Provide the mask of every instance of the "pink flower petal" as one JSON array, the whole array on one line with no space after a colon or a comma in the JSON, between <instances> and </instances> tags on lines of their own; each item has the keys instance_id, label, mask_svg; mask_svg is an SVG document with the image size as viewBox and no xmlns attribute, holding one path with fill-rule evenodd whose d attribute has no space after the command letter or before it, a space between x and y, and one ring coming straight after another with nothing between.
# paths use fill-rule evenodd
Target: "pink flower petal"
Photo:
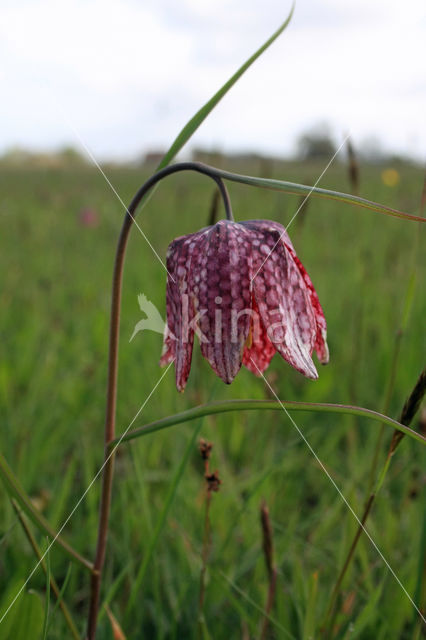
<instances>
[{"instance_id":1,"label":"pink flower petal","mask_svg":"<svg viewBox=\"0 0 426 640\"><path fill-rule=\"evenodd\" d=\"M175 356L175 339L171 335L167 325L166 325L163 338L163 346L159 364L162 367L166 366L174 360Z\"/></svg>"},{"instance_id":2,"label":"pink flower petal","mask_svg":"<svg viewBox=\"0 0 426 640\"><path fill-rule=\"evenodd\" d=\"M193 344L193 331L190 324L194 315L193 305L188 293L188 280L191 262L192 236L177 238L169 247L167 258L167 266L168 274L166 299L167 309L167 326L163 348L163 352L160 363L167 364L175 358L175 365L176 385L179 392L184 390L190 372Z\"/></svg>"},{"instance_id":3,"label":"pink flower petal","mask_svg":"<svg viewBox=\"0 0 426 640\"><path fill-rule=\"evenodd\" d=\"M193 295L195 308L200 311L199 325L202 335L200 339L202 353L219 377L227 384L231 383L241 366L244 347L249 333L251 308L251 250L250 235L240 224L222 220L208 230L204 238L204 244L194 249L190 288Z\"/></svg>"},{"instance_id":4,"label":"pink flower petal","mask_svg":"<svg viewBox=\"0 0 426 640\"><path fill-rule=\"evenodd\" d=\"M275 347L269 339L265 328L260 319L259 311L255 299L253 298L252 304L253 314L252 321L250 329L249 342L251 338L251 344L247 344L244 350L243 357L243 362L244 366L257 376L260 376L267 368L276 351Z\"/></svg>"},{"instance_id":5,"label":"pink flower petal","mask_svg":"<svg viewBox=\"0 0 426 640\"><path fill-rule=\"evenodd\" d=\"M299 259L283 226L275 222L264 220L256 220L239 223L223 220L194 234L176 239L169 247L167 265L169 273L167 288L167 325L160 364L165 365L175 360L177 390L183 390L188 379L191 363L194 333L198 334L202 353L219 377L229 385L243 364L256 375L260 375L268 366L276 350L290 364L304 375L314 379L318 377L311 356L314 348L322 364L328 361L325 318L315 290L309 277Z\"/></svg>"},{"instance_id":6,"label":"pink flower petal","mask_svg":"<svg viewBox=\"0 0 426 640\"><path fill-rule=\"evenodd\" d=\"M290 238L284 226L278 222L269 220L261 219L257 219L253 220L243 221L240 224L248 228L257 230L255 232L262 232L264 231L269 232L275 230L280 234L276 238L276 243L280 237L280 241L284 243L291 248L295 254L295 251Z\"/></svg>"},{"instance_id":7,"label":"pink flower petal","mask_svg":"<svg viewBox=\"0 0 426 640\"><path fill-rule=\"evenodd\" d=\"M327 364L329 361L329 349L326 341L327 333L327 327L325 317L317 294L310 278L303 265L295 253L292 246L287 246L296 264L308 290L310 295L311 303L315 316L317 329L315 339L314 348L321 364Z\"/></svg>"},{"instance_id":8,"label":"pink flower petal","mask_svg":"<svg viewBox=\"0 0 426 640\"><path fill-rule=\"evenodd\" d=\"M268 226L262 223L258 229L258 222L241 223L253 231L258 230L257 239L252 241L254 284L253 285L254 296L258 306L261 318L272 343L285 360L305 376L314 379L318 377L311 355L316 333L316 322L310 302L310 297L304 281L291 255L280 240L280 232L275 225Z\"/></svg>"}]
</instances>

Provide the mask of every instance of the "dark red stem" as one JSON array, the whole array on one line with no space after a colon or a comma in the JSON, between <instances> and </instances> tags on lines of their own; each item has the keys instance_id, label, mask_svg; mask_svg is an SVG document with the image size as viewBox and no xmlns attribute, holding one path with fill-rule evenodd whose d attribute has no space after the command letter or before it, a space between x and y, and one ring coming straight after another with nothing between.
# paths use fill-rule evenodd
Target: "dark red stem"
<instances>
[{"instance_id":1,"label":"dark red stem","mask_svg":"<svg viewBox=\"0 0 426 640\"><path fill-rule=\"evenodd\" d=\"M109 353L104 445L104 459L102 481L102 488L99 517L96 553L91 582L91 592L88 619L87 640L95 640L99 606L101 579L105 558L113 479L115 447L111 449L110 444L115 438L115 427L118 363L119 336L121 301L122 282L125 254L129 234L137 207L143 198L153 186L165 177L173 173L186 170L193 170L208 176L215 180L220 190L224 202L227 219L233 220L232 210L228 193L222 179L216 175L214 169L199 163L186 162L172 165L166 167L149 178L137 192L126 212L118 242L113 273L112 294L110 318Z\"/></svg>"}]
</instances>

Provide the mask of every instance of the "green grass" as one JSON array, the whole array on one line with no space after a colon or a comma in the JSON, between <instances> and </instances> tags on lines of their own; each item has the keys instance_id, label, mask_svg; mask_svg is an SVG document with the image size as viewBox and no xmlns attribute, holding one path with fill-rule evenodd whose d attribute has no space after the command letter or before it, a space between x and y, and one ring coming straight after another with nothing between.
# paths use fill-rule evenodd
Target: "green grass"
<instances>
[{"instance_id":1,"label":"green grass","mask_svg":"<svg viewBox=\"0 0 426 640\"><path fill-rule=\"evenodd\" d=\"M334 584L358 525L283 412L247 412L205 418L122 445L118 453L103 594L129 639L197 638L199 581L204 519L203 471L193 431L214 443L212 467L218 469L223 483L211 506L212 540L205 599L205 628L211 638L258 637L268 586L263 556L259 512L262 497L267 500L273 525L278 578L276 600L269 625L271 637L317 638ZM26 490L58 530L101 465L111 276L115 245L124 211L96 169L3 169L0 176L1 306L0 376L1 450ZM282 400L355 403L381 412L385 399L396 333L401 324L410 280L415 273L416 286L402 343L388 415L396 419L425 362L424 281L426 266L419 225L333 202L311 199L303 224L297 218L288 232L315 285L327 317L331 360L316 383L303 378L276 355L267 375ZM136 323L141 317L136 295L142 292L165 313L165 272L136 228L131 235L124 280L117 420L118 434L126 428L162 374L158 366L162 338L146 331L128 342ZM421 445L405 438L395 455L367 528L410 594L415 594L421 570L421 470L425 460ZM343 586L343 605L337 618L336 638L412 638L419 630L414 609L367 539L362 538ZM295 420L357 513L361 514L368 487L369 472L380 425L349 416L295 413ZM182 174L164 180L137 220L162 259L172 238L192 232L206 224L213 186L204 176ZM183 395L176 393L172 371L168 372L133 427L211 400L269 397L265 384L243 369L230 387L221 384L195 347L188 387ZM1 550L0 609L10 601L11 585L21 585L37 562L2 486L0 493ZM379 167L364 169L361 196L410 212L418 211L423 178L421 169L400 167L401 182L393 189L382 184ZM229 184L236 220L264 217L286 223L295 212L300 198ZM62 534L84 557L94 557L100 482L91 489ZM63 596L83 634L90 586L87 572L73 563ZM125 204L147 176L145 170L110 168L106 171ZM274 177L313 185L323 166L290 164L275 168ZM69 571L69 559L55 546L49 554L50 572L61 586ZM338 165L328 171L320 186L348 192L345 168ZM69 637L60 610L50 606L48 639ZM46 577L39 567L24 591L45 604ZM77 213L85 206L98 210L101 222L96 230L80 226ZM157 528L158 544L140 582L140 569ZM99 639L112 639L110 624L104 612L100 620ZM46 548L45 537L33 528L40 547ZM386 429L382 462L392 433ZM260 167L244 167L256 175Z\"/></svg>"}]
</instances>

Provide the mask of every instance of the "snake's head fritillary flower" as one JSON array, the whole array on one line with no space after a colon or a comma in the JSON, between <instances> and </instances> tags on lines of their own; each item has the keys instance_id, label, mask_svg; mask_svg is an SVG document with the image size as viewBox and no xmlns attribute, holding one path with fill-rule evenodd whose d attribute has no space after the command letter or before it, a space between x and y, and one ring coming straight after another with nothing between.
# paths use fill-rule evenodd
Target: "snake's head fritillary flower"
<instances>
[{"instance_id":1,"label":"snake's head fritillary flower","mask_svg":"<svg viewBox=\"0 0 426 640\"><path fill-rule=\"evenodd\" d=\"M190 372L194 335L198 336L202 353L218 376L227 384L231 383L243 364L256 375L260 375L268 366L276 351L293 367L308 378L316 379L318 375L311 357L314 349L322 365L328 362L328 349L326 341L326 322L317 294L307 273L297 256L287 233L282 225L273 221L256 220L237 223L222 219L215 225L176 239L169 246L167 256L168 281L167 286L167 320L161 364L165 365L175 360L176 384L178 390L183 391Z\"/></svg>"}]
</instances>

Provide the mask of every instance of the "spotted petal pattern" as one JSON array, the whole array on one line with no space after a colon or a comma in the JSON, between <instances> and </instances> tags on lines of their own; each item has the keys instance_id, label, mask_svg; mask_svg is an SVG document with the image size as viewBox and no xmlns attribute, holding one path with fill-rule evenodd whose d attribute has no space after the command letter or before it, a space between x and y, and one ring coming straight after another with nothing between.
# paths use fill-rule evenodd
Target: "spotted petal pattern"
<instances>
[{"instance_id":1,"label":"spotted petal pattern","mask_svg":"<svg viewBox=\"0 0 426 640\"><path fill-rule=\"evenodd\" d=\"M297 257L290 239L283 226L278 223L265 220L255 220L238 223L223 220L196 233L176 239L170 245L167 258L168 277L167 290L167 325L160 364L165 365L175 359L177 389L184 390L189 374L192 354L194 332L198 335L202 353L218 376L226 383L230 384L243 364L258 376L266 369L276 350L290 364L304 375L314 379L318 377L311 355L314 349L321 363L328 362L325 318L315 290L305 269Z\"/></svg>"},{"instance_id":2,"label":"spotted petal pattern","mask_svg":"<svg viewBox=\"0 0 426 640\"><path fill-rule=\"evenodd\" d=\"M238 224L228 221L222 220L209 229L194 263L193 280L191 287L197 309L203 311L199 323L202 336L201 351L219 377L226 383L231 383L241 367L244 346L248 336L250 324L250 314L244 311L250 308L251 250L248 233Z\"/></svg>"},{"instance_id":3,"label":"spotted petal pattern","mask_svg":"<svg viewBox=\"0 0 426 640\"><path fill-rule=\"evenodd\" d=\"M253 249L253 286L254 296L259 309L261 319L275 348L287 362L307 377L316 379L318 376L311 357L314 342L316 323L305 284L295 264L290 258L280 237L280 231L274 226L262 225L261 231L257 231L258 227L256 223L242 223L253 231L252 245Z\"/></svg>"},{"instance_id":4,"label":"spotted petal pattern","mask_svg":"<svg viewBox=\"0 0 426 640\"><path fill-rule=\"evenodd\" d=\"M193 247L191 243L191 236L177 238L169 247L167 255L167 263L168 277L166 298L167 302L167 328L165 332L163 350L160 364L165 365L175 359L176 386L179 391L183 391L189 375L191 364L194 332L190 325L194 315L194 309L188 293L188 280L191 264L191 254Z\"/></svg>"},{"instance_id":5,"label":"spotted petal pattern","mask_svg":"<svg viewBox=\"0 0 426 640\"><path fill-rule=\"evenodd\" d=\"M324 315L318 296L314 288L311 280L304 267L292 248L287 247L295 263L296 264L303 279L310 296L311 304L314 311L316 323L316 332L314 348L321 364L327 364L329 361L329 353L328 346L326 341L327 331L326 321Z\"/></svg>"},{"instance_id":6,"label":"spotted petal pattern","mask_svg":"<svg viewBox=\"0 0 426 640\"><path fill-rule=\"evenodd\" d=\"M253 312L250 329L249 339L243 354L243 362L244 366L257 376L260 376L268 367L272 358L276 352L275 347L268 337L267 332L260 318L259 310L256 302L253 296L252 303L252 308Z\"/></svg>"}]
</instances>

